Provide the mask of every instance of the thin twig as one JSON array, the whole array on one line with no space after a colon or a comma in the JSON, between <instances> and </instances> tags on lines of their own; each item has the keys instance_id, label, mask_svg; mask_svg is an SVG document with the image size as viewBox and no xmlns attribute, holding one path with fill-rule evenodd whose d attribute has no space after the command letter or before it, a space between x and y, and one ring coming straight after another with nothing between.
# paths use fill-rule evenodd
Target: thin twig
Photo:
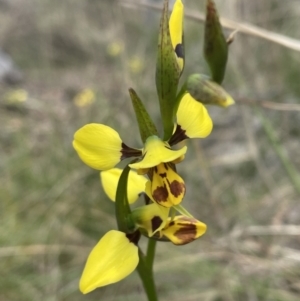
<instances>
[{"instance_id":1,"label":"thin twig","mask_svg":"<svg viewBox=\"0 0 300 301\"><path fill-rule=\"evenodd\" d=\"M247 228L242 231L243 236L246 235L258 235L256 236L263 235L274 235L295 236L300 236L300 226L296 225L270 225L266 226L251 226Z\"/></svg>"},{"instance_id":2,"label":"thin twig","mask_svg":"<svg viewBox=\"0 0 300 301\"><path fill-rule=\"evenodd\" d=\"M280 103L264 100L259 100L240 98L235 98L236 102L236 104L243 104L258 105L265 108L280 111L295 111L300 112L300 105L296 104L288 103Z\"/></svg>"}]
</instances>

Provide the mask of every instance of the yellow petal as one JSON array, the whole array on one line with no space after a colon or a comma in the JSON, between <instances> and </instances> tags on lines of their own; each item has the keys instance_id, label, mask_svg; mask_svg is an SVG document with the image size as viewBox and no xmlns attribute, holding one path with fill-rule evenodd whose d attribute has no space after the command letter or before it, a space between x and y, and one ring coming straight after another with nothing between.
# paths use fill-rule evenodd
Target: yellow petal
<instances>
[{"instance_id":1,"label":"yellow petal","mask_svg":"<svg viewBox=\"0 0 300 301\"><path fill-rule=\"evenodd\" d=\"M170 217L168 222L164 229L161 232L161 234L169 239L173 244L177 245L181 245L189 243L201 236L205 233L207 228L205 224L195 219L186 216L180 215L181 216L176 216L172 221Z\"/></svg>"},{"instance_id":2,"label":"yellow petal","mask_svg":"<svg viewBox=\"0 0 300 301\"><path fill-rule=\"evenodd\" d=\"M108 197L113 201L115 201L118 182L122 172L122 169L114 168L109 170L101 172L100 176L103 188ZM134 171L132 170L129 172L127 189L128 199L129 203L132 204L138 199L139 195L145 191L145 187L147 180L144 176L139 175Z\"/></svg>"},{"instance_id":3,"label":"yellow petal","mask_svg":"<svg viewBox=\"0 0 300 301\"><path fill-rule=\"evenodd\" d=\"M151 204L133 209L132 214L132 220L134 221L135 225L146 230L148 232L148 236L150 237L158 231L162 229L165 225L167 221L169 213L170 208L166 208L155 203Z\"/></svg>"},{"instance_id":4,"label":"yellow petal","mask_svg":"<svg viewBox=\"0 0 300 301\"><path fill-rule=\"evenodd\" d=\"M177 62L181 71L183 70L184 64L184 59L183 38L183 23L184 11L184 7L181 0L176 0L173 7L169 22L170 33L172 44L172 45L176 54L176 56Z\"/></svg>"},{"instance_id":5,"label":"yellow petal","mask_svg":"<svg viewBox=\"0 0 300 301\"><path fill-rule=\"evenodd\" d=\"M114 283L119 281L126 277L134 271L139 261L138 252L138 247L130 241L123 232L112 230L105 234L91 252L88 258L82 275L79 283L80 291L84 294L88 293L99 287Z\"/></svg>"},{"instance_id":6,"label":"yellow petal","mask_svg":"<svg viewBox=\"0 0 300 301\"><path fill-rule=\"evenodd\" d=\"M134 169L145 169L159 165L161 163L171 162L176 160L184 155L187 151L187 147L185 146L179 150L172 150L168 143L164 142L156 136L150 136L146 141L145 146L143 150L143 159L139 162L133 164L129 164L130 167Z\"/></svg>"},{"instance_id":7,"label":"yellow petal","mask_svg":"<svg viewBox=\"0 0 300 301\"><path fill-rule=\"evenodd\" d=\"M73 146L81 159L84 163L93 168L99 170L106 170L114 167L121 159L122 141L119 135L116 131L109 127L105 125L101 124L88 124L79 129L74 135Z\"/></svg>"},{"instance_id":8,"label":"yellow petal","mask_svg":"<svg viewBox=\"0 0 300 301\"><path fill-rule=\"evenodd\" d=\"M194 100L190 94L186 93L183 97L180 103L177 113L177 122L179 126L180 124L181 129L185 131L185 135L189 138L202 138L206 137L212 132L213 124L207 110L203 104Z\"/></svg>"},{"instance_id":9,"label":"yellow petal","mask_svg":"<svg viewBox=\"0 0 300 301\"><path fill-rule=\"evenodd\" d=\"M163 163L151 169L150 184L146 184L146 192L150 191L149 190L149 185L151 185L150 192L151 190L151 195L155 202L162 206L167 207L171 207L180 204L185 194L185 185L183 180L172 167L172 165L170 162L169 164Z\"/></svg>"}]
</instances>

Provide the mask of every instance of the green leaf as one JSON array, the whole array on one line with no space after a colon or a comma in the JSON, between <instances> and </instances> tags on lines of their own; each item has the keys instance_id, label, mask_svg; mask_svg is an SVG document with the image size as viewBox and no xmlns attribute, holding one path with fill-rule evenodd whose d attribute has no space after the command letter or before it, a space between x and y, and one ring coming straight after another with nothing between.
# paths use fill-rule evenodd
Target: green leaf
<instances>
[{"instance_id":1,"label":"green leaf","mask_svg":"<svg viewBox=\"0 0 300 301\"><path fill-rule=\"evenodd\" d=\"M171 136L173 131L175 114L174 112L177 88L180 75L181 71L177 63L176 55L175 55L171 40L169 28L168 11L168 0L164 0L164 6L163 11L161 19L158 46L158 51L156 69L156 85L160 106L161 115L163 124L164 132L164 140L168 140Z\"/></svg>"},{"instance_id":2,"label":"green leaf","mask_svg":"<svg viewBox=\"0 0 300 301\"><path fill-rule=\"evenodd\" d=\"M155 135L158 136L158 133L154 123L153 122L150 116L144 106L141 100L136 93L131 87L129 91L132 102L137 120L139 128L141 138L144 144L148 137Z\"/></svg>"},{"instance_id":3,"label":"green leaf","mask_svg":"<svg viewBox=\"0 0 300 301\"><path fill-rule=\"evenodd\" d=\"M116 193L115 208L115 213L117 221L118 229L123 232L125 233L129 233L133 231L134 229L134 224L130 219L131 210L128 202L127 193L127 187L128 177L130 169L131 168L127 165L124 169L120 177L118 184Z\"/></svg>"},{"instance_id":4,"label":"green leaf","mask_svg":"<svg viewBox=\"0 0 300 301\"><path fill-rule=\"evenodd\" d=\"M188 77L187 81L184 86L186 87L186 91L196 100L206 105L209 104L216 105L224 107L230 106L230 105L234 104L234 101L230 95L217 83L211 80L208 76L199 74L193 74Z\"/></svg>"},{"instance_id":5,"label":"green leaf","mask_svg":"<svg viewBox=\"0 0 300 301\"><path fill-rule=\"evenodd\" d=\"M228 45L224 36L215 4L213 0L206 0L206 16L205 27L204 50L204 56L210 68L213 80L218 83L221 84L224 78L226 67L227 60L228 56Z\"/></svg>"}]
</instances>

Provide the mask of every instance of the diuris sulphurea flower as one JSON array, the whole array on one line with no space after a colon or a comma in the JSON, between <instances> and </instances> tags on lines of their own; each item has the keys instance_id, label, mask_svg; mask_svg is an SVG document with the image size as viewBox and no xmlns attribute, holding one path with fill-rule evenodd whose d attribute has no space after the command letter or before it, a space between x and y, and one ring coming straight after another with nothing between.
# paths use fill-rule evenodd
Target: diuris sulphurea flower
<instances>
[{"instance_id":1,"label":"diuris sulphurea flower","mask_svg":"<svg viewBox=\"0 0 300 301\"><path fill-rule=\"evenodd\" d=\"M131 147L122 139L117 131L107 125L99 123L90 123L77 130L74 136L73 146L81 160L90 167L101 171L100 176L103 188L108 197L114 202L117 230L110 230L99 241L88 256L80 281L80 291L85 294L97 288L120 281L137 269L149 301L157 301L153 272L153 266L156 241L167 241L177 245L183 245L189 243L206 233L206 225L192 216L181 204L186 191L186 184L177 172L177 164L184 160L187 150L187 145L173 147L186 139L205 138L211 133L213 125L205 106L211 104L227 107L234 103L233 99L221 86L225 72L228 48L213 0L206 0L206 15L204 48L205 58L211 70L211 75L193 74L187 77L182 86L178 87L185 63L185 52L183 23L184 7L181 0L175 0L172 12L169 18L168 0L164 0L158 40L155 81L160 112L162 133L160 134L137 93L131 87L129 91L143 147ZM149 239L146 251L142 250L139 241L142 236ZM122 170L116 167L123 159L134 158ZM142 196L146 204L130 206Z\"/></svg>"},{"instance_id":2,"label":"diuris sulphurea flower","mask_svg":"<svg viewBox=\"0 0 300 301\"><path fill-rule=\"evenodd\" d=\"M126 145L115 130L110 127L103 124L89 124L84 126L75 133L74 137L73 146L84 163L93 168L99 170L108 170L114 167L122 160L126 158L135 157L140 158L139 162L128 165L132 168L137 170L141 174L148 174L152 184L151 189L153 199L163 206L168 207L179 204L185 193L185 185L183 180L176 172L175 164L182 161L187 150L186 146L176 150L172 149L172 146L188 138L203 138L209 135L212 129L212 121L204 105L194 100L187 92L181 100L177 113L177 122L174 126L174 132L169 141L162 141L158 136L154 135L147 138L143 149L132 148Z\"/></svg>"}]
</instances>

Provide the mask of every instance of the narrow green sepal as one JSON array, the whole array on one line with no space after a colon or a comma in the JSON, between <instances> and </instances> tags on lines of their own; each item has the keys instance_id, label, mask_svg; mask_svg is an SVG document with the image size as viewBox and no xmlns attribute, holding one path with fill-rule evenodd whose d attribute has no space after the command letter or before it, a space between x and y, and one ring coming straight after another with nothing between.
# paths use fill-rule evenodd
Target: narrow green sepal
<instances>
[{"instance_id":1,"label":"narrow green sepal","mask_svg":"<svg viewBox=\"0 0 300 301\"><path fill-rule=\"evenodd\" d=\"M204 44L204 56L210 68L212 77L213 80L218 83L221 84L224 78L226 66L228 55L228 45L222 30L215 4L213 0L206 0L206 17L204 33L205 33Z\"/></svg>"},{"instance_id":2,"label":"narrow green sepal","mask_svg":"<svg viewBox=\"0 0 300 301\"><path fill-rule=\"evenodd\" d=\"M194 99L206 105L209 104L216 105L224 107L227 107L234 104L234 100L219 84L211 80L208 76L199 74L194 74L189 76L185 84L186 90Z\"/></svg>"},{"instance_id":3,"label":"narrow green sepal","mask_svg":"<svg viewBox=\"0 0 300 301\"><path fill-rule=\"evenodd\" d=\"M127 165L124 169L120 177L118 184L116 193L115 206L115 213L117 221L118 229L123 232L126 233L131 233L134 229L134 225L130 218L131 214L131 210L128 202L127 193L127 187L128 177L130 169L131 168Z\"/></svg>"},{"instance_id":4,"label":"narrow green sepal","mask_svg":"<svg viewBox=\"0 0 300 301\"><path fill-rule=\"evenodd\" d=\"M188 217L193 218L193 216L186 210L188 209L186 209L180 204L178 205L173 206L174 209L183 215L187 216Z\"/></svg>"},{"instance_id":5,"label":"narrow green sepal","mask_svg":"<svg viewBox=\"0 0 300 301\"><path fill-rule=\"evenodd\" d=\"M154 123L151 118L144 106L141 100L136 93L131 87L129 91L135 113L139 128L141 138L144 144L148 137L155 135L158 136L158 133Z\"/></svg>"},{"instance_id":6,"label":"narrow green sepal","mask_svg":"<svg viewBox=\"0 0 300 301\"><path fill-rule=\"evenodd\" d=\"M160 106L161 115L163 123L164 133L164 140L168 140L171 136L173 131L175 114L174 110L177 88L180 75L181 71L178 65L175 53L172 45L169 28L168 11L168 0L165 0L164 3L163 11L160 25L160 29L158 45L158 51L156 69L156 85Z\"/></svg>"}]
</instances>

